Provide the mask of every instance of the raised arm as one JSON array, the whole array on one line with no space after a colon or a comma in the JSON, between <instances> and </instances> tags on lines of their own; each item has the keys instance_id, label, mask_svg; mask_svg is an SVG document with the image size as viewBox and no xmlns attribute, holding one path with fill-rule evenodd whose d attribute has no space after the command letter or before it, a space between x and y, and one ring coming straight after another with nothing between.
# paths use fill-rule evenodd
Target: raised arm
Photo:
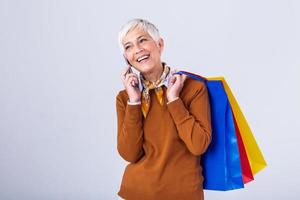
<instances>
[{"instance_id":1,"label":"raised arm","mask_svg":"<svg viewBox=\"0 0 300 200\"><path fill-rule=\"evenodd\" d=\"M200 86L196 91L191 102L189 107L187 108L180 97L168 104L168 109L176 125L178 132L179 136L184 142L191 153L195 155L200 155L204 153L210 143L211 139L211 124L210 107L207 89L204 84L199 84Z\"/></svg>"},{"instance_id":2,"label":"raised arm","mask_svg":"<svg viewBox=\"0 0 300 200\"><path fill-rule=\"evenodd\" d=\"M119 94L116 99L117 119L117 148L119 153L126 161L134 163L138 161L144 153L143 150L143 134L141 104L133 105L129 105L126 100L122 99L121 95Z\"/></svg>"}]
</instances>

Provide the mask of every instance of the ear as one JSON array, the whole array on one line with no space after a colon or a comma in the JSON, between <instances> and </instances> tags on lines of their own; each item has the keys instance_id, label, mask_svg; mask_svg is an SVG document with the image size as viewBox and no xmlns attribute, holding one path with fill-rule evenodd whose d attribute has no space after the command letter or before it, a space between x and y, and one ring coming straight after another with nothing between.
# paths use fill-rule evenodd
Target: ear
<instances>
[{"instance_id":1,"label":"ear","mask_svg":"<svg viewBox=\"0 0 300 200\"><path fill-rule=\"evenodd\" d=\"M162 53L164 49L164 41L161 37L158 42L158 45L160 53Z\"/></svg>"}]
</instances>

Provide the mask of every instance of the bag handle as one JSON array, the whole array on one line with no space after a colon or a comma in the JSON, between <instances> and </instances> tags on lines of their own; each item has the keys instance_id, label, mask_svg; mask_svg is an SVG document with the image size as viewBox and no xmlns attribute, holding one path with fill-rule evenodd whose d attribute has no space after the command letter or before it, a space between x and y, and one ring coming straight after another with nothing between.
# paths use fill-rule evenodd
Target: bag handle
<instances>
[{"instance_id":1,"label":"bag handle","mask_svg":"<svg viewBox=\"0 0 300 200\"><path fill-rule=\"evenodd\" d=\"M188 76L189 77L203 82L206 83L207 79L206 78L199 75L194 74L189 72L183 71L179 71L174 74L178 74L182 75L183 74Z\"/></svg>"}]
</instances>

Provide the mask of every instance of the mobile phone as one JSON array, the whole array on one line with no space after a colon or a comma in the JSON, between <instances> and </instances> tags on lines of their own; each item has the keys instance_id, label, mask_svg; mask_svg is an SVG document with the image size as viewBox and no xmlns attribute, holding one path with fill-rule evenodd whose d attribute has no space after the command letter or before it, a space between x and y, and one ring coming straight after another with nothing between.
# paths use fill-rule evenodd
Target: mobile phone
<instances>
[{"instance_id":1,"label":"mobile phone","mask_svg":"<svg viewBox=\"0 0 300 200\"><path fill-rule=\"evenodd\" d=\"M126 73L130 74L128 73L133 73L132 66L128 60L125 56L124 54L123 56L126 62L126 64L130 66L127 72L125 73L128 74ZM137 84L133 82L132 84L131 82L132 86L137 87L138 87L138 84Z\"/></svg>"},{"instance_id":2,"label":"mobile phone","mask_svg":"<svg viewBox=\"0 0 300 200\"><path fill-rule=\"evenodd\" d=\"M133 73L132 68L132 66L128 60L125 56L124 54L123 56L126 62L126 64L130 66L129 71L128 69L127 73Z\"/></svg>"}]
</instances>

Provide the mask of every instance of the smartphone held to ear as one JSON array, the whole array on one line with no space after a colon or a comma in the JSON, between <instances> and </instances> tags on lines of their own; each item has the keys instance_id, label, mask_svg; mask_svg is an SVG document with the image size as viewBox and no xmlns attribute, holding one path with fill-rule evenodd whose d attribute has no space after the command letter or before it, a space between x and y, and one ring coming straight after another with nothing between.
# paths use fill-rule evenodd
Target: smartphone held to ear
<instances>
[{"instance_id":1,"label":"smartphone held to ear","mask_svg":"<svg viewBox=\"0 0 300 200\"><path fill-rule=\"evenodd\" d=\"M131 68L132 66L129 62L127 58L123 55L124 58L127 65L130 66L130 67L127 73L133 73L132 69Z\"/></svg>"},{"instance_id":2,"label":"smartphone held to ear","mask_svg":"<svg viewBox=\"0 0 300 200\"><path fill-rule=\"evenodd\" d=\"M131 67L131 65L128 60L125 56L123 56L128 66L129 64Z\"/></svg>"},{"instance_id":3,"label":"smartphone held to ear","mask_svg":"<svg viewBox=\"0 0 300 200\"><path fill-rule=\"evenodd\" d=\"M131 65L128 60L124 55L124 58L126 62L126 64L130 66L126 74L128 74L133 73L132 69L132 65ZM139 87L139 83L134 81L132 81L131 84L133 87Z\"/></svg>"}]
</instances>

